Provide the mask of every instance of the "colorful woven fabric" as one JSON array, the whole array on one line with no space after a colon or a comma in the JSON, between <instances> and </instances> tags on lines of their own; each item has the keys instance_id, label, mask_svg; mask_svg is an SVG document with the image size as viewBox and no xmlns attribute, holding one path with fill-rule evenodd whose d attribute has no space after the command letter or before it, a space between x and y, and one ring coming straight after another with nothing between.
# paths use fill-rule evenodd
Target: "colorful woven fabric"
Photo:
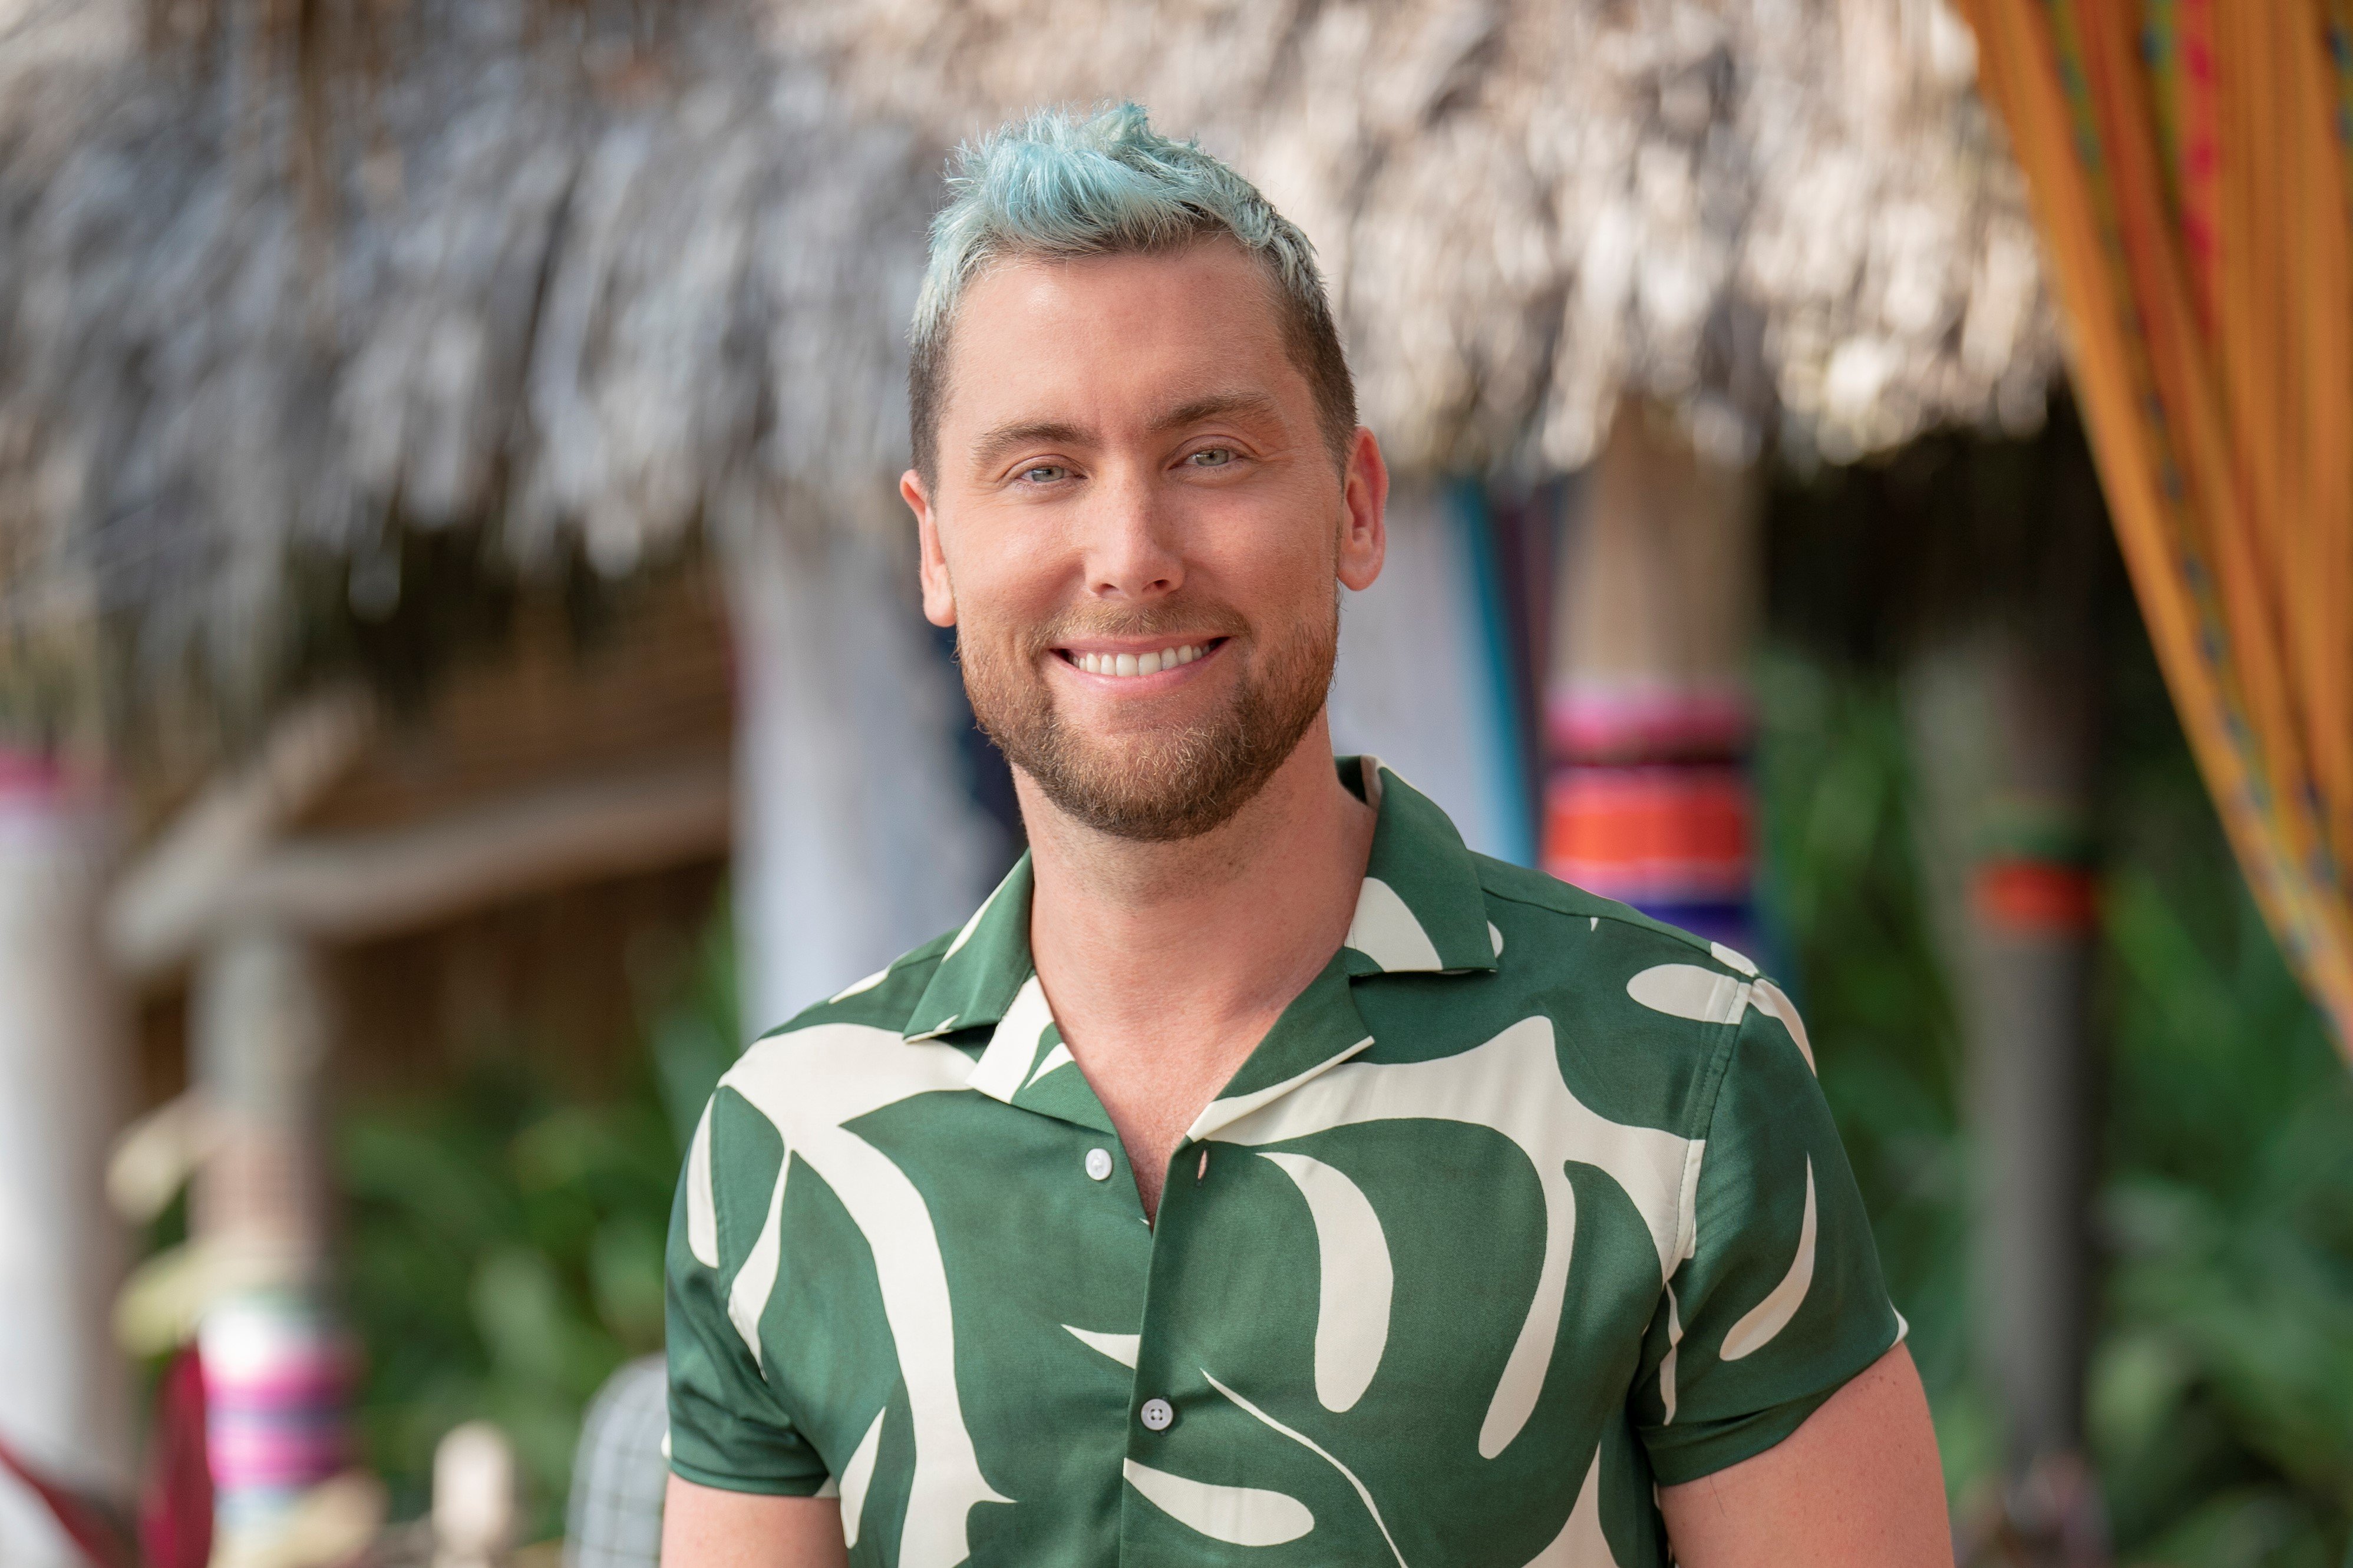
<instances>
[{"instance_id":1,"label":"colorful woven fabric","mask_svg":"<svg viewBox=\"0 0 2353 1568\"><path fill-rule=\"evenodd\" d=\"M280 1526L305 1491L336 1474L350 1459L344 1409L353 1371L352 1347L319 1304L301 1292L264 1290L233 1295L209 1309L199 1330L207 1450L219 1524L225 1532L259 1541Z\"/></svg>"},{"instance_id":2,"label":"colorful woven fabric","mask_svg":"<svg viewBox=\"0 0 2353 1568\"><path fill-rule=\"evenodd\" d=\"M2353 845L2353 225L2347 204L2353 186L2353 2L2338 0L1961 0L1979 39L1981 89L2007 121L2070 320L2073 374L2126 563L2179 714L2244 873L2293 965L2353 1057L2353 914L2346 868Z\"/></svg>"},{"instance_id":3,"label":"colorful woven fabric","mask_svg":"<svg viewBox=\"0 0 2353 1568\"><path fill-rule=\"evenodd\" d=\"M1634 686L1562 677L1547 708L1551 757L1545 807L1543 868L1549 875L1738 949L1757 946L1753 912L1753 788L1746 765L1752 721L1745 694L1736 689L1661 681Z\"/></svg>"}]
</instances>

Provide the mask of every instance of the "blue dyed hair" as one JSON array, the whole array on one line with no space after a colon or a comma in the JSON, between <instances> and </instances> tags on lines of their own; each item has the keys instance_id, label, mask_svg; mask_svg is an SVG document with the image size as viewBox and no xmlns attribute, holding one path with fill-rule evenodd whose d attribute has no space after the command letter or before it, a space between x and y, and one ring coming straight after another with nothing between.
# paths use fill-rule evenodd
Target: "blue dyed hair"
<instances>
[{"instance_id":1,"label":"blue dyed hair","mask_svg":"<svg viewBox=\"0 0 2353 1568\"><path fill-rule=\"evenodd\" d=\"M910 400L914 459L927 484L936 481L937 426L950 339L960 302L974 281L997 261L1012 257L1059 258L1173 252L1215 237L1232 240L1266 269L1283 322L1286 348L1314 390L1325 440L1336 463L1343 463L1356 424L1354 388L1311 243L1247 181L1191 142L1176 142L1152 131L1143 107L1128 101L1078 116L1066 110L1043 110L959 148L948 178L949 200L932 223L930 256L913 323Z\"/></svg>"}]
</instances>

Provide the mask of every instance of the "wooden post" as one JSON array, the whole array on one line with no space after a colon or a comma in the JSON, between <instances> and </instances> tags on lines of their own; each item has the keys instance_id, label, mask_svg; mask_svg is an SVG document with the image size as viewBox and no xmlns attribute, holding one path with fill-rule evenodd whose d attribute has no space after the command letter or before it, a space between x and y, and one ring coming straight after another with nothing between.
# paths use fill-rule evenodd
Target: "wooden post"
<instances>
[{"instance_id":1,"label":"wooden post","mask_svg":"<svg viewBox=\"0 0 2353 1568\"><path fill-rule=\"evenodd\" d=\"M2098 1077L2086 1014L2095 926L2094 889L2086 857L2092 773L2096 758L2093 663L2076 637L2062 627L1995 619L1916 663L1907 690L1932 892L1953 969L1967 1052L1965 1100L1976 1163L1971 1226L1974 1345L2004 1426L2004 1489L1962 1512L1960 1529L1997 1562L2079 1566L2105 1560L2101 1511L2081 1449L2094 1258L2088 1218L2096 1143Z\"/></svg>"},{"instance_id":2,"label":"wooden post","mask_svg":"<svg viewBox=\"0 0 2353 1568\"><path fill-rule=\"evenodd\" d=\"M1546 790L1544 861L1551 874L1740 949L1752 948L1752 799L1746 767L1753 721L1748 669L1758 617L1757 518L1753 475L1701 458L1659 412L1630 404L1620 410L1608 446L1583 479L1561 561L1546 714L1552 764Z\"/></svg>"},{"instance_id":3,"label":"wooden post","mask_svg":"<svg viewBox=\"0 0 2353 1568\"><path fill-rule=\"evenodd\" d=\"M126 1261L126 1243L102 1194L106 1148L129 1110L127 1044L99 937L98 905L103 866L102 818L42 760L0 752L0 1434L61 1481L121 1496L129 1489L131 1433L127 1373L111 1333L112 1298ZM80 1561L40 1510L10 1482L0 1482L0 1561L15 1568L65 1568Z\"/></svg>"},{"instance_id":4,"label":"wooden post","mask_svg":"<svg viewBox=\"0 0 2353 1568\"><path fill-rule=\"evenodd\" d=\"M227 1288L204 1310L197 1331L207 1396L207 1450L216 1490L216 1563L264 1552L308 1489L337 1474L349 1460L344 1405L351 1377L351 1350L333 1316L328 1292L329 1184L324 1155L325 1076L332 1038L332 1015L318 954L309 942L283 928L255 922L222 933L201 961L193 997L195 1081L216 1120L218 1142L195 1191L195 1230Z\"/></svg>"},{"instance_id":5,"label":"wooden post","mask_svg":"<svg viewBox=\"0 0 2353 1568\"><path fill-rule=\"evenodd\" d=\"M734 892L745 1036L755 1036L968 917L1005 861L1002 834L974 801L955 733L961 710L951 668L935 652L914 603L913 560L889 539L834 531L808 539L773 526L757 531L729 552L727 587L737 650L737 824Z\"/></svg>"}]
</instances>

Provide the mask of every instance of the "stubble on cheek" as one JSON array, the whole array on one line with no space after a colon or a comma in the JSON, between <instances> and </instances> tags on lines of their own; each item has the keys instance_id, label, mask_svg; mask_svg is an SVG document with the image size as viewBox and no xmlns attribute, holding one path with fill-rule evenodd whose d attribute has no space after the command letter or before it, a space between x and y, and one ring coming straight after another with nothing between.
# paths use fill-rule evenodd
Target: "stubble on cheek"
<instances>
[{"instance_id":1,"label":"stubble on cheek","mask_svg":"<svg viewBox=\"0 0 2353 1568\"><path fill-rule=\"evenodd\" d=\"M1337 589L1328 616L1303 616L1271 639L1260 639L1232 613L1173 605L1123 617L1065 617L1025 636L961 628L957 651L969 700L982 730L1065 814L1109 836L1141 842L1169 842L1197 837L1229 821L1289 757L1325 702L1336 658ZM1198 636L1207 627L1229 639L1219 654L1240 667L1228 699L1210 712L1189 721L1097 734L1083 731L1058 705L1044 661L1060 657L1052 649L1085 633L1124 637Z\"/></svg>"}]
</instances>

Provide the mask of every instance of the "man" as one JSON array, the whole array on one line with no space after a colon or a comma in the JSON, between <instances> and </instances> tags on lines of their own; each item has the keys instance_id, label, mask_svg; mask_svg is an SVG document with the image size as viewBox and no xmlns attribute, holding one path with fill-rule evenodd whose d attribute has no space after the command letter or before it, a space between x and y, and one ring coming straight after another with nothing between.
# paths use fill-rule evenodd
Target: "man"
<instances>
[{"instance_id":1,"label":"man","mask_svg":"<svg viewBox=\"0 0 2353 1568\"><path fill-rule=\"evenodd\" d=\"M967 924L817 1005L754 1046L724 1079L692 1142L670 1252L671 1462L665 1559L676 1568L806 1568L830 1563L1590 1565L1916 1564L1951 1562L1928 1414L1793 1009L1746 959L1539 875L1470 854L1439 809L1371 759L1333 758L1324 713L1342 588L1364 589L1381 570L1386 472L1354 396L1307 241L1229 169L1151 132L1133 105L1083 120L1047 113L967 150L942 216L914 330L913 508L927 616L955 628L976 714L1012 763L1031 849Z\"/></svg>"}]
</instances>

